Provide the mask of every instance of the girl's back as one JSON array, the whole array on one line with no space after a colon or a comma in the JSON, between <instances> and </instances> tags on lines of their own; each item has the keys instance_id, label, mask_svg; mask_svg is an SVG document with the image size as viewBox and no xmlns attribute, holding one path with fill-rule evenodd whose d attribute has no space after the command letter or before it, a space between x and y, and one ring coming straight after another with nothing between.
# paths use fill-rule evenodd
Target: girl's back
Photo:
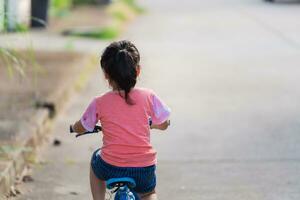
<instances>
[{"instance_id":1,"label":"girl's back","mask_svg":"<svg viewBox=\"0 0 300 200\"><path fill-rule=\"evenodd\" d=\"M101 157L107 162L113 165L125 167L142 167L152 165L156 163L156 153L151 144L150 143L150 134L149 117L154 123L158 124L164 121L169 115L169 110L153 92L147 89L135 88L130 93L130 97L133 102L133 105L129 105L124 100L118 91L110 91L101 96L95 98L92 102L83 116L82 123L86 128L93 127L95 122L99 120L103 128L103 145L101 151ZM88 123L92 121L92 125Z\"/></svg>"}]
</instances>

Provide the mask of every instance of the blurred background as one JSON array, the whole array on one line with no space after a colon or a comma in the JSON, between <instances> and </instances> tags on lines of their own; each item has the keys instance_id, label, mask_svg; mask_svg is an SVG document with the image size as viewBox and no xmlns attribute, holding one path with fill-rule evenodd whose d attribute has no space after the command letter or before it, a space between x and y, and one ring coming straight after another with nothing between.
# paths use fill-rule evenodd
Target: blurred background
<instances>
[{"instance_id":1,"label":"blurred background","mask_svg":"<svg viewBox=\"0 0 300 200\"><path fill-rule=\"evenodd\" d=\"M92 136L76 140L65 133L67 125L80 117L92 97L109 90L99 68L99 55L108 43L114 40L128 39L134 42L140 51L142 71L138 86L151 88L172 108L171 126L165 133L153 132L152 141L158 153L158 180L157 191L160 199L215 200L219 199L268 200L298 200L300 196L300 125L300 2L296 0L188 0L182 1L160 0L143 1L125 0L81 0L0 0L0 66L0 108L1 166L2 171L0 179L2 193L17 199L89 199L88 172L90 155L100 144L99 136ZM9 168L11 162L20 167ZM24 156L16 158L15 154Z\"/></svg>"}]
</instances>

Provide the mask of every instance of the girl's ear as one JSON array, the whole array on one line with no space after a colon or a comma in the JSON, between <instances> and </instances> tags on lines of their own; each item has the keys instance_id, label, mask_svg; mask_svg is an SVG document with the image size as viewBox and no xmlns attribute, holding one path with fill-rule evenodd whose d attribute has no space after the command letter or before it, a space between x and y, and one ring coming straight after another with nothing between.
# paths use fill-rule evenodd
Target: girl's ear
<instances>
[{"instance_id":1,"label":"girl's ear","mask_svg":"<svg viewBox=\"0 0 300 200\"><path fill-rule=\"evenodd\" d=\"M140 75L141 69L140 65L138 65L136 69L137 75L137 77Z\"/></svg>"}]
</instances>

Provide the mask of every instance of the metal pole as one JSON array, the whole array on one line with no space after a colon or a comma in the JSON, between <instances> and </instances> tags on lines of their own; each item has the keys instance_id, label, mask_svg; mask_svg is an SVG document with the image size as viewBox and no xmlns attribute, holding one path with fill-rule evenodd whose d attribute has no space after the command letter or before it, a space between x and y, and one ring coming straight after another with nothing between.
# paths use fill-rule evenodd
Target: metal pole
<instances>
[{"instance_id":1,"label":"metal pole","mask_svg":"<svg viewBox=\"0 0 300 200\"><path fill-rule=\"evenodd\" d=\"M9 27L7 27L9 31L11 31L15 30L17 23L17 10L18 12L17 5L17 0L7 0L6 4L7 16L6 14L7 18L7 26Z\"/></svg>"},{"instance_id":2,"label":"metal pole","mask_svg":"<svg viewBox=\"0 0 300 200\"><path fill-rule=\"evenodd\" d=\"M4 21L5 13L4 4L4 0L0 0L0 31L1 33L4 29Z\"/></svg>"}]
</instances>

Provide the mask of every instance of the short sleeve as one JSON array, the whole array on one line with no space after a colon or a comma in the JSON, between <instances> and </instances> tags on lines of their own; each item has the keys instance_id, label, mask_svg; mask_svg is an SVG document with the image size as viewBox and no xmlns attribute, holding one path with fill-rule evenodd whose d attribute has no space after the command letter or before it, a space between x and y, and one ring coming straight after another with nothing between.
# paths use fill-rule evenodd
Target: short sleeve
<instances>
[{"instance_id":1,"label":"short sleeve","mask_svg":"<svg viewBox=\"0 0 300 200\"><path fill-rule=\"evenodd\" d=\"M151 117L153 125L154 124L161 124L166 121L169 117L171 112L170 108L160 99L157 95L153 94L152 99L152 107L153 113Z\"/></svg>"},{"instance_id":2,"label":"short sleeve","mask_svg":"<svg viewBox=\"0 0 300 200\"><path fill-rule=\"evenodd\" d=\"M93 131L94 128L98 121L98 117L96 105L96 99L94 99L89 105L85 111L83 115L80 120L83 127L88 131Z\"/></svg>"}]
</instances>

